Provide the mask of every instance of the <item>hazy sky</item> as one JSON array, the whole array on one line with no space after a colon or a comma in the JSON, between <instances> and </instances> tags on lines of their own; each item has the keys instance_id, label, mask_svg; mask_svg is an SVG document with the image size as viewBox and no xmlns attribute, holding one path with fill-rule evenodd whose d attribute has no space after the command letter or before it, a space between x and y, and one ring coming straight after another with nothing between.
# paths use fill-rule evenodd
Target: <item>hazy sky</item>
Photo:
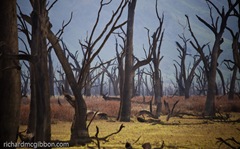
<instances>
[{"instance_id":1,"label":"hazy sky","mask_svg":"<svg viewBox=\"0 0 240 149\"><path fill-rule=\"evenodd\" d=\"M158 5L158 10L161 15L164 11L165 18L163 27L165 28L165 34L162 46L161 53L164 57L159 68L162 70L164 80L168 81L174 77L173 59L177 59L178 53L176 49L175 41L181 41L177 34L182 34L183 30L179 23L186 25L185 13L189 16L192 28L200 42L200 44L204 44L208 42L213 43L214 37L210 30L197 20L196 15L198 15L205 19L209 20L209 10L205 1L206 0L159 0ZM53 31L56 32L62 27L62 21L67 22L72 11L73 13L73 20L65 30L63 35L63 39L71 51L75 52L76 50L80 50L79 40L84 40L86 36L91 30L95 22L100 0L59 0L49 12L50 20L53 25ZM149 28L151 36L156 27L158 22L155 11L155 0L138 0L137 3L135 12L134 33L134 53L140 59L144 57L142 48L144 44L146 50L148 46L147 39L147 31L143 28L145 27ZM104 8L102 12L98 29L101 30L105 26L106 22L111 15L113 10L116 8L120 0L113 0L112 4ZM115 56L115 40L113 35L111 37L100 54L103 60L109 60ZM222 46L224 50L224 54L221 55L220 60L224 59L226 57L231 57L231 42L229 39L225 39L225 44ZM23 12L30 15L31 7L27 0L17 0ZM214 0L213 2L217 5L222 7L226 0ZM189 45L188 52L192 54L196 53L194 49ZM120 20L123 21L127 19L126 12L125 10L125 13ZM235 20L230 22L230 25L237 26L237 22ZM187 39L190 38L187 28L185 31ZM228 71L224 71L225 74Z\"/></svg>"}]
</instances>

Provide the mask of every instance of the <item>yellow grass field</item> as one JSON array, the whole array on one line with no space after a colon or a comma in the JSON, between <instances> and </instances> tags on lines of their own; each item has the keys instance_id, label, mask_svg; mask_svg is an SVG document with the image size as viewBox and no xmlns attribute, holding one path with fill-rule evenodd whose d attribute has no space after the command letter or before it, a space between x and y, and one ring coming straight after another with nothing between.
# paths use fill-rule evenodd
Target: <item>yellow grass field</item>
<instances>
[{"instance_id":1,"label":"yellow grass field","mask_svg":"<svg viewBox=\"0 0 240 149\"><path fill-rule=\"evenodd\" d=\"M101 148L125 148L125 143L128 142L135 148L142 148L142 144L149 142L153 148L161 147L161 146L164 141L164 148L218 148L220 144L216 143L218 138L220 137L224 139L233 138L240 142L240 100L228 101L222 97L216 98L216 106L219 112L217 115L221 116L229 115L230 118L226 120L220 119L211 120L209 119L203 119L199 117L186 115L182 114L181 117L173 116L167 122L163 106L163 115L160 117L161 123L142 123L138 122L136 116L137 112L144 109L148 111L149 107L148 104L143 104L139 101L142 101L141 97L134 98L132 106L132 121L127 123L117 122L115 117L117 116L119 104L119 101L105 101L100 97L93 97L85 99L89 110L104 112L109 115L108 120L103 120L97 119L93 121L89 129L90 136L95 136L97 125L99 128L99 137L103 137L118 130L122 123L125 127L119 133L110 137L108 142L100 142ZM66 141L70 139L71 120L74 112L71 106L60 96L61 100L62 106L57 105L56 98L52 99L51 108L52 106L52 140L57 140ZM165 97L162 99L168 101L171 108L175 101L180 99L180 102L176 106L175 112L183 113L200 114L203 109L205 97L191 97L191 99L186 100L181 97L172 97L174 98ZM26 129L29 102L25 101L22 105L21 110L21 120L22 124L19 131ZM80 147L69 147L72 148L91 148L89 147L97 148L96 144L92 143L86 146ZM225 145L221 145L220 148L229 148ZM240 145L235 143L231 144L239 147ZM150 101L150 97L145 100Z\"/></svg>"}]
</instances>

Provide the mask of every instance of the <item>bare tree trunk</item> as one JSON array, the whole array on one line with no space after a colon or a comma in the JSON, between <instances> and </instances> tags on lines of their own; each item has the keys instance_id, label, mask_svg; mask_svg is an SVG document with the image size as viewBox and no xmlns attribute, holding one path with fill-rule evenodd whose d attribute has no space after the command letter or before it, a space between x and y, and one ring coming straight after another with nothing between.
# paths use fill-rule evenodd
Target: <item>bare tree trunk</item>
<instances>
[{"instance_id":1,"label":"bare tree trunk","mask_svg":"<svg viewBox=\"0 0 240 149\"><path fill-rule=\"evenodd\" d=\"M221 82L222 91L223 95L226 95L225 83L223 74L222 74L221 70L217 68L217 73L219 74Z\"/></svg>"},{"instance_id":2,"label":"bare tree trunk","mask_svg":"<svg viewBox=\"0 0 240 149\"><path fill-rule=\"evenodd\" d=\"M185 99L188 99L190 96L190 92L191 82L190 84L188 83L186 84L185 85L185 90L184 91Z\"/></svg>"},{"instance_id":3,"label":"bare tree trunk","mask_svg":"<svg viewBox=\"0 0 240 149\"><path fill-rule=\"evenodd\" d=\"M48 18L46 8L46 1L44 0L35 0L33 3L32 22L32 41L31 46L32 54L36 56L34 62L33 61L34 69L33 67L34 74L30 74L35 76L36 85L35 83L36 89L36 113L35 117L36 119L36 123L34 133L34 141L45 141L47 142L51 140L51 133L50 110L50 104L49 81L49 76L48 72L47 59L48 55L47 53L46 38L49 28L48 23Z\"/></svg>"},{"instance_id":4,"label":"bare tree trunk","mask_svg":"<svg viewBox=\"0 0 240 149\"><path fill-rule=\"evenodd\" d=\"M121 57L118 56L118 64L119 62L118 66L119 70L119 75L118 73L119 77L119 82L120 96L120 101L121 99L120 104L120 105L117 119L120 120L120 118L122 107L123 98L124 88L125 73L125 72L123 68L123 56Z\"/></svg>"},{"instance_id":5,"label":"bare tree trunk","mask_svg":"<svg viewBox=\"0 0 240 149\"><path fill-rule=\"evenodd\" d=\"M84 90L85 88L84 92L84 95L87 96L91 96L91 75L88 71L88 75L86 80L86 84ZM89 69L89 71L90 71L90 70Z\"/></svg>"},{"instance_id":6,"label":"bare tree trunk","mask_svg":"<svg viewBox=\"0 0 240 149\"><path fill-rule=\"evenodd\" d=\"M59 60L63 68L65 73L66 73L66 77L72 90L75 97L75 101L78 102L74 105L78 105L74 108L75 112L75 115L72 123L71 130L71 135L70 142L73 144L80 144L87 140L88 142L89 138L89 135L86 124L86 119L87 109L86 104L82 96L81 90L77 83L75 79L70 65L69 64L67 59L64 54L56 36L55 36L51 30L50 30L48 35L48 39L52 45Z\"/></svg>"},{"instance_id":7,"label":"bare tree trunk","mask_svg":"<svg viewBox=\"0 0 240 149\"><path fill-rule=\"evenodd\" d=\"M237 77L236 78L237 73L237 69L238 69L237 65L234 65L233 72L230 84L230 86L229 90L228 97L229 100L233 100L234 99L235 89L235 84Z\"/></svg>"},{"instance_id":8,"label":"bare tree trunk","mask_svg":"<svg viewBox=\"0 0 240 149\"><path fill-rule=\"evenodd\" d=\"M14 55L18 54L18 38L17 23L16 4L16 0L2 0L0 3L0 32L1 30L0 39L0 96L0 129L0 147L2 147L4 142L11 142L9 141L16 142L18 137L16 137L18 132L20 107L21 88L19 60L9 59L4 56L14 54Z\"/></svg>"},{"instance_id":9,"label":"bare tree trunk","mask_svg":"<svg viewBox=\"0 0 240 149\"><path fill-rule=\"evenodd\" d=\"M211 76L208 80L208 84L207 97L205 104L204 114L208 116L214 116L215 114L215 97L216 93L215 84L215 80L216 76L215 76L213 71L208 75Z\"/></svg>"},{"instance_id":10,"label":"bare tree trunk","mask_svg":"<svg viewBox=\"0 0 240 149\"><path fill-rule=\"evenodd\" d=\"M131 0L133 1L129 2L128 13L127 32L127 42L126 49L125 68L125 77L126 75L124 82L123 93L123 97L121 103L120 116L119 120L122 121L128 122L130 121L131 111L131 100L133 92L133 78L134 72L132 71L133 67L133 30L134 18L135 8L137 0Z\"/></svg>"},{"instance_id":11,"label":"bare tree trunk","mask_svg":"<svg viewBox=\"0 0 240 149\"><path fill-rule=\"evenodd\" d=\"M221 13L220 11L216 5L212 2L211 1L207 1L208 6L210 10L210 15L212 16L212 12L210 6L210 5L219 12L219 15L216 20L217 23L215 24L212 23L210 24L203 19L201 17L197 16L198 20L200 21L206 26L214 33L215 37L214 45L213 46L210 52L211 59L210 66L209 65L209 60L205 55L203 51L203 48L207 45L200 46L198 42L191 29L189 21L188 16L186 15L189 27L189 30L196 44L194 45L192 41L189 41L192 45L198 52L204 64L205 72L207 73L208 87L207 94L207 98L205 104L204 114L211 117L215 116L215 95L216 91L215 87L216 81L216 75L218 63L217 60L222 51L220 48L220 46L224 41L222 37L224 31L227 27L227 23L228 19L231 15L232 12L235 8L239 2L237 0L233 3L230 2L232 1L228 1L232 4L229 4L230 8L225 11L223 8ZM218 22L220 16L221 22L219 26ZM213 16L212 18L211 16L211 21L214 22Z\"/></svg>"},{"instance_id":12,"label":"bare tree trunk","mask_svg":"<svg viewBox=\"0 0 240 149\"><path fill-rule=\"evenodd\" d=\"M62 80L64 84L64 88L66 93L71 94L70 86L66 75L64 77L64 73L63 76L63 80Z\"/></svg>"},{"instance_id":13,"label":"bare tree trunk","mask_svg":"<svg viewBox=\"0 0 240 149\"><path fill-rule=\"evenodd\" d=\"M218 36L217 36L215 41L214 44L211 57L211 62L209 70L209 74L207 75L208 83L207 98L205 104L204 114L208 116L215 116L215 102L216 88L215 87L216 83L216 78L217 64L217 60L219 55L220 47L220 43L223 32L223 30L221 34L220 32Z\"/></svg>"},{"instance_id":14,"label":"bare tree trunk","mask_svg":"<svg viewBox=\"0 0 240 149\"><path fill-rule=\"evenodd\" d=\"M154 81L155 81L154 87L155 101L157 105L156 114L157 117L159 117L162 111L162 107L161 94L161 78L160 78L157 70L159 69L157 68L154 73L155 73L154 75L155 77Z\"/></svg>"},{"instance_id":15,"label":"bare tree trunk","mask_svg":"<svg viewBox=\"0 0 240 149\"><path fill-rule=\"evenodd\" d=\"M101 81L100 86L100 95L101 95L105 94L103 93L104 81L105 72L104 70L101 76L101 80L100 83Z\"/></svg>"},{"instance_id":16,"label":"bare tree trunk","mask_svg":"<svg viewBox=\"0 0 240 149\"><path fill-rule=\"evenodd\" d=\"M51 53L52 49L49 49L48 54L48 59L49 73L49 77L50 89L49 87L50 92L50 96L54 96L54 74L53 63Z\"/></svg>"},{"instance_id":17,"label":"bare tree trunk","mask_svg":"<svg viewBox=\"0 0 240 149\"><path fill-rule=\"evenodd\" d=\"M81 145L86 143L91 142L91 138L89 137L89 133L86 125L87 107L82 95L81 94L80 92L76 93L76 89L78 88L75 88L73 92L76 99L75 109L75 113L71 128L71 135L70 142L73 144L79 144Z\"/></svg>"},{"instance_id":18,"label":"bare tree trunk","mask_svg":"<svg viewBox=\"0 0 240 149\"><path fill-rule=\"evenodd\" d=\"M28 122L27 133L34 133L34 127L35 129L36 120L35 122L36 116L35 117L36 113L36 88L35 84L36 84L35 78L33 74L34 74L34 66L31 62L30 64L30 84L31 94L30 101L31 99L30 104L30 110L28 118Z\"/></svg>"}]
</instances>

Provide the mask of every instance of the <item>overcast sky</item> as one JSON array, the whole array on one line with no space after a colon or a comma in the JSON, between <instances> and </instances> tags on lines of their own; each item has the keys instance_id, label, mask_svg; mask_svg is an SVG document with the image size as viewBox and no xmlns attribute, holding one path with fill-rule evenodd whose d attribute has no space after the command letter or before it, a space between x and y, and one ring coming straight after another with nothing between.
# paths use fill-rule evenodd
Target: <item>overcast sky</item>
<instances>
[{"instance_id":1,"label":"overcast sky","mask_svg":"<svg viewBox=\"0 0 240 149\"><path fill-rule=\"evenodd\" d=\"M158 5L158 9L160 14L164 13L165 17L164 24L165 34L162 46L161 53L164 57L159 68L162 70L164 80L168 81L174 77L173 59L177 59L178 53L176 49L175 41L181 41L178 36L178 34L182 34L183 30L179 23L186 25L185 13L189 16L192 28L200 42L200 44L204 44L210 42L211 45L214 41L214 37L210 30L197 20L196 15L198 15L204 19L209 20L209 10L205 1L206 0L159 0ZM63 21L67 22L70 16L71 12L73 12L73 18L71 22L65 30L63 35L63 39L67 45L69 49L73 52L80 49L79 40L83 40L86 38L87 32L90 32L95 22L100 0L59 0L50 11L49 14L50 20L53 25L53 31L56 32L60 29ZM146 50L148 46L147 41L147 33L144 27L149 28L151 36L156 27L158 22L155 11L155 0L138 0L137 3L135 12L134 33L134 53L140 59L144 57L142 48L144 44ZM100 56L105 62L115 56L115 43L114 36L112 36L100 54ZM100 20L98 30L100 30L105 26L106 22L111 15L113 10L116 8L120 0L113 0L112 4L104 8ZM222 47L224 51L220 58L220 63L223 58L232 57L231 50L231 42L229 36ZM27 0L17 0L23 12L30 15L31 7ZM214 3L221 8L227 0L213 0ZM188 52L192 54L196 53L194 49L189 45ZM237 27L237 20L231 20L230 24ZM125 13L120 20L123 21L127 19L126 12L125 10ZM190 38L187 28L185 31L187 39ZM227 75L228 71L223 71Z\"/></svg>"}]
</instances>

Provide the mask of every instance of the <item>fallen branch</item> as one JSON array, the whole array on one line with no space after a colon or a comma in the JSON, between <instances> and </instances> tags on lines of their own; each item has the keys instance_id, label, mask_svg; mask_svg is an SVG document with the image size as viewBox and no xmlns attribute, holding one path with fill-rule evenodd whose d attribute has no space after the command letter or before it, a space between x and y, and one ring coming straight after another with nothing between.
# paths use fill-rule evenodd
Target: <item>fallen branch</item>
<instances>
[{"instance_id":1,"label":"fallen branch","mask_svg":"<svg viewBox=\"0 0 240 149\"><path fill-rule=\"evenodd\" d=\"M88 129L94 119L98 112L97 110L92 117L90 121L87 126L87 130ZM97 129L98 129L98 128L97 127Z\"/></svg>"},{"instance_id":2,"label":"fallen branch","mask_svg":"<svg viewBox=\"0 0 240 149\"><path fill-rule=\"evenodd\" d=\"M219 141L216 142L217 145L219 142L219 148L224 144L233 149L235 149L240 148L240 142L236 141L235 138L231 137L233 138L229 138L224 140L224 139L220 137L221 138L215 138ZM229 142L235 143L236 146L233 145Z\"/></svg>"},{"instance_id":3,"label":"fallen branch","mask_svg":"<svg viewBox=\"0 0 240 149\"><path fill-rule=\"evenodd\" d=\"M97 131L94 137L91 137L91 139L99 141L103 141L108 142L108 140L107 139L112 136L117 134L125 127L122 123L117 131L110 134L104 137L99 138L98 136L99 130L98 126L97 128L96 126Z\"/></svg>"},{"instance_id":4,"label":"fallen branch","mask_svg":"<svg viewBox=\"0 0 240 149\"><path fill-rule=\"evenodd\" d=\"M102 148L100 146L100 142L98 137L99 131L99 129L97 125L96 127L96 131L95 138L96 136L97 145L98 149ZM96 113L97 113L97 112L96 111Z\"/></svg>"},{"instance_id":5,"label":"fallen branch","mask_svg":"<svg viewBox=\"0 0 240 149\"><path fill-rule=\"evenodd\" d=\"M148 115L147 116L152 118L157 119L157 118L154 114L153 115L151 111L143 110L142 110L138 112L136 116L143 116L144 118L144 115Z\"/></svg>"},{"instance_id":6,"label":"fallen branch","mask_svg":"<svg viewBox=\"0 0 240 149\"><path fill-rule=\"evenodd\" d=\"M164 105L168 112L168 117L167 115L166 121L168 121L173 114L174 110L176 106L180 100L177 100L174 104L171 110L170 109L168 102L167 103L164 99Z\"/></svg>"}]
</instances>

